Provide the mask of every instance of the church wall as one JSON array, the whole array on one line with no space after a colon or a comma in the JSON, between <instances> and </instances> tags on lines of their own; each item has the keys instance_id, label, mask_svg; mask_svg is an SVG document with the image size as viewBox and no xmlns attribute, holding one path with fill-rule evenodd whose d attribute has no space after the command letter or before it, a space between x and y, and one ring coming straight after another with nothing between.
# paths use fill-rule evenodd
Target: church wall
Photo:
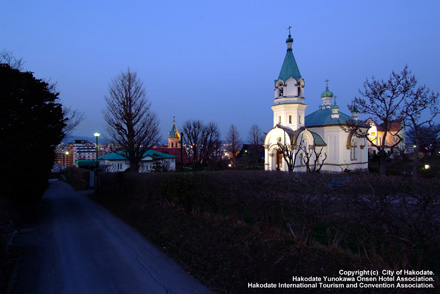
<instances>
[{"instance_id":1,"label":"church wall","mask_svg":"<svg viewBox=\"0 0 440 294\"><path fill-rule=\"evenodd\" d=\"M352 150L347 148L347 140L350 135L339 127L341 126L326 126L324 127L308 128L312 131L316 132L324 139L327 144L326 152L328 156L322 169L324 171L340 172L345 170L368 169L368 150L367 146L362 149L360 145L365 145L365 139L356 138L356 147L355 149L356 159L352 161L351 154Z\"/></svg>"},{"instance_id":2,"label":"church wall","mask_svg":"<svg viewBox=\"0 0 440 294\"><path fill-rule=\"evenodd\" d=\"M299 128L304 125L304 117L305 109L307 105L303 104L280 104L278 105L274 105L272 108L274 115L273 125L275 126L279 124L283 125L295 130ZM281 122L279 121L281 116Z\"/></svg>"}]
</instances>

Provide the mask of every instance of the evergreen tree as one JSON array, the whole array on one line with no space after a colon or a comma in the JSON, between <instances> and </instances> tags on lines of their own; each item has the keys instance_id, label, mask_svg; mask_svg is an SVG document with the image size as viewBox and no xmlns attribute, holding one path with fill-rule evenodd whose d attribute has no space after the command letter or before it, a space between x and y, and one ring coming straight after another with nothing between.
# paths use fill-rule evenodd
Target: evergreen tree
<instances>
[{"instance_id":1,"label":"evergreen tree","mask_svg":"<svg viewBox=\"0 0 440 294\"><path fill-rule=\"evenodd\" d=\"M31 72L23 72L6 64L0 64L0 137L3 141L0 145L0 163L3 176L1 177L2 187L0 194L11 196L25 200L39 200L47 186L49 175L54 162L54 153L55 147L62 139L64 135L63 130L65 123L62 107L59 101L59 93L54 92L52 87L47 83L34 77Z\"/></svg>"}]
</instances>

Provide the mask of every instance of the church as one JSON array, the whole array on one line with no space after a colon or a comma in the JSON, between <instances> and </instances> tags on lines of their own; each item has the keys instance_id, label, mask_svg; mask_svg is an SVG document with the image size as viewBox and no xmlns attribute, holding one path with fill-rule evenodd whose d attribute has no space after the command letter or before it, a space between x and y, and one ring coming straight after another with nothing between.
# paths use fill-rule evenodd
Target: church
<instances>
[{"instance_id":1,"label":"church","mask_svg":"<svg viewBox=\"0 0 440 294\"><path fill-rule=\"evenodd\" d=\"M328 87L328 82L325 90L321 95L322 103L316 111L306 115L305 82L301 75L292 50L293 41L290 32L286 41L287 50L279 77L274 83L273 120L273 127L267 134L264 141L265 155L265 170L272 171L292 171L296 172L315 171L339 172L343 171L368 170L368 143L365 137L358 134L368 132L369 126L359 121L358 112L354 109L350 116L339 111L339 107L333 99L333 94Z\"/></svg>"}]
</instances>

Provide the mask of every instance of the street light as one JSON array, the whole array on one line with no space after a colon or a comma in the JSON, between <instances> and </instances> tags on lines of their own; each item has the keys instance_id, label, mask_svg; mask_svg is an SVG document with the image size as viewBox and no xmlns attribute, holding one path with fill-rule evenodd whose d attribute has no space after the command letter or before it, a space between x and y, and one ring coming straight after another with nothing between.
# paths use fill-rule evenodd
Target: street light
<instances>
[{"instance_id":1,"label":"street light","mask_svg":"<svg viewBox=\"0 0 440 294\"><path fill-rule=\"evenodd\" d=\"M95 132L94 135L96 139L96 155L95 159L97 163L98 157L98 139L100 135L100 134L99 132Z\"/></svg>"},{"instance_id":2,"label":"street light","mask_svg":"<svg viewBox=\"0 0 440 294\"><path fill-rule=\"evenodd\" d=\"M94 185L96 191L98 184L98 139L100 135L100 133L99 132L95 132L94 135L96 139L96 149L95 166L95 178Z\"/></svg>"},{"instance_id":3,"label":"street light","mask_svg":"<svg viewBox=\"0 0 440 294\"><path fill-rule=\"evenodd\" d=\"M68 163L68 159L69 151L67 151L65 152L66 158L66 162L65 167L67 167Z\"/></svg>"}]
</instances>

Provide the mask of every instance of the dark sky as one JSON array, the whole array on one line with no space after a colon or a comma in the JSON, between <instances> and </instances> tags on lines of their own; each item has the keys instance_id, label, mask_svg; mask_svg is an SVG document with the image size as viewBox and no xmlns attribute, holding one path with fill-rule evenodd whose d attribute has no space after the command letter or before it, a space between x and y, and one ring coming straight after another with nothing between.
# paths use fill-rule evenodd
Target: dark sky
<instances>
[{"instance_id":1,"label":"dark sky","mask_svg":"<svg viewBox=\"0 0 440 294\"><path fill-rule=\"evenodd\" d=\"M329 87L337 97L342 112L348 112L347 105L357 95L366 77L387 78L393 70L400 72L406 63L420 82L435 91L440 91L440 60L439 55L440 31L438 21L440 2L435 0L419 1L388 0L354 1L185 1L88 1L25 0L21 1L3 1L0 22L0 50L6 49L25 61L25 69L34 72L36 77L56 82L63 103L84 112L86 118L73 134L91 137L96 130L105 133L106 126L101 115L110 80L128 67L137 72L145 87L153 109L159 116L162 138L166 140L174 115L178 129L186 120L197 119L218 124L224 138L231 124L237 125L242 138L246 140L250 126L257 123L265 133L272 127L273 82L278 77L286 50L287 27L292 25L293 51L305 84L306 114L315 111L321 103L320 93L325 90L325 79L330 80Z\"/></svg>"}]
</instances>

